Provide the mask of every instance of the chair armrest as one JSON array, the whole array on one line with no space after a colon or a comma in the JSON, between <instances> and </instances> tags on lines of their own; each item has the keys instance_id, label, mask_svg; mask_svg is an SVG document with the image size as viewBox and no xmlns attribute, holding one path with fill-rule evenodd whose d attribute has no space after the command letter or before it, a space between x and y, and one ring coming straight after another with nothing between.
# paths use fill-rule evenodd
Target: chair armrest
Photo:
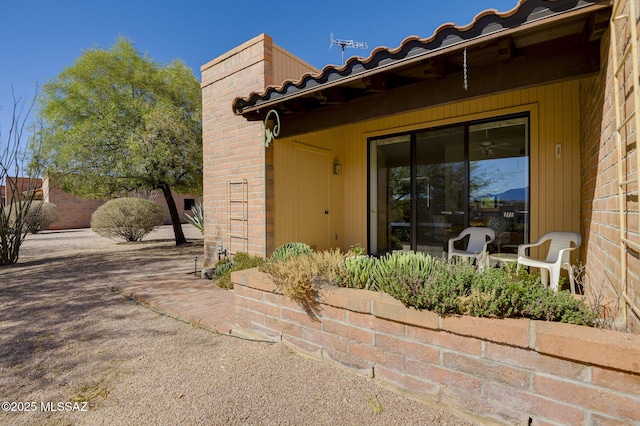
<instances>
[{"instance_id":1,"label":"chair armrest","mask_svg":"<svg viewBox=\"0 0 640 426\"><path fill-rule=\"evenodd\" d=\"M521 256L528 257L527 253L526 255L526 250L531 248L534 247L540 246L545 241L538 241L534 243L524 244L520 244L518 247L518 256Z\"/></svg>"},{"instance_id":2,"label":"chair armrest","mask_svg":"<svg viewBox=\"0 0 640 426\"><path fill-rule=\"evenodd\" d=\"M560 264L562 263L562 259L565 253L572 251L578 248L579 247L569 247L571 248L567 248L559 250L558 254L558 258L555 263Z\"/></svg>"},{"instance_id":3,"label":"chair armrest","mask_svg":"<svg viewBox=\"0 0 640 426\"><path fill-rule=\"evenodd\" d=\"M463 239L464 239L465 236L460 237L459 235L458 237L454 237L449 239L448 242L448 252L450 253L454 251L454 243Z\"/></svg>"}]
</instances>

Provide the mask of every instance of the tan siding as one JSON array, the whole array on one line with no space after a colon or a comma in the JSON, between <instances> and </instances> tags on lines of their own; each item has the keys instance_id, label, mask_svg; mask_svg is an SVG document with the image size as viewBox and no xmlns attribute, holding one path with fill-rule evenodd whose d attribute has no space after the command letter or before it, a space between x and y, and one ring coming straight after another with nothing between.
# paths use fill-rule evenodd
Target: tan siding
<instances>
[{"instance_id":1,"label":"tan siding","mask_svg":"<svg viewBox=\"0 0 640 426\"><path fill-rule=\"evenodd\" d=\"M315 73L319 71L316 68L309 64L287 51L276 45L273 45L272 56L273 54L273 83L275 86L279 86L286 80L298 80L304 73Z\"/></svg>"},{"instance_id":2,"label":"tan siding","mask_svg":"<svg viewBox=\"0 0 640 426\"><path fill-rule=\"evenodd\" d=\"M553 230L579 231L579 201L580 197L578 83L570 81L500 94L422 110L409 112L362 123L356 123L297 137L296 141L330 150L333 156L341 161L344 173L332 180L334 214L332 218L332 235L338 234L340 246L344 251L354 244L366 245L368 212L367 207L367 138L382 135L525 111L530 111L531 199L531 239L535 240L543 234ZM295 239L290 212L295 210L295 201L291 196L288 170L292 170L292 140L277 140L276 145L276 174L275 178L276 196L276 245ZM555 143L562 143L562 156L558 160L555 155Z\"/></svg>"}]
</instances>

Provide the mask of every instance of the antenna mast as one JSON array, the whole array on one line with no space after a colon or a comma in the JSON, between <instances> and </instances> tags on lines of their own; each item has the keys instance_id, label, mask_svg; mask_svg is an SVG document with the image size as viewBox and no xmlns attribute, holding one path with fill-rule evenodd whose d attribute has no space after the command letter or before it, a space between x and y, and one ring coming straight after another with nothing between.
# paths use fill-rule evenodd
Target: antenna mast
<instances>
[{"instance_id":1,"label":"antenna mast","mask_svg":"<svg viewBox=\"0 0 640 426\"><path fill-rule=\"evenodd\" d=\"M345 48L367 49L368 47L366 42L359 42L352 40L334 39L333 34L334 33L330 33L330 45L329 50L335 44L341 48L342 61L342 65L344 65L344 56Z\"/></svg>"}]
</instances>

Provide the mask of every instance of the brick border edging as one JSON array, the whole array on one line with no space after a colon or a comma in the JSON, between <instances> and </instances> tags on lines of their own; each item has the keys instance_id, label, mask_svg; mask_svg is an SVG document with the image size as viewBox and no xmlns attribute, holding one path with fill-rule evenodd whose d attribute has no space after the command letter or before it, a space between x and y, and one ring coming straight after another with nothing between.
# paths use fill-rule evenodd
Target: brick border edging
<instances>
[{"instance_id":1,"label":"brick border edging","mask_svg":"<svg viewBox=\"0 0 640 426\"><path fill-rule=\"evenodd\" d=\"M237 326L268 336L316 359L327 361L380 381L383 385L408 393L415 398L444 405L472 416L503 423L566 424L622 424L640 418L640 336L588 327L523 319L495 319L461 316L440 316L435 313L408 308L388 295L364 290L341 288L321 290L318 318L312 318L294 301L276 291L276 287L267 275L253 269L232 273Z\"/></svg>"},{"instance_id":2,"label":"brick border edging","mask_svg":"<svg viewBox=\"0 0 640 426\"><path fill-rule=\"evenodd\" d=\"M633 373L640 374L640 335L561 323L523 319L496 319L456 315L444 316L428 311L422 311L405 307L402 303L388 295L372 291L344 288L336 288L321 291L321 304L344 309L423 328L450 332L456 334L533 350L539 353L561 358ZM233 272L233 283L276 294L276 287L268 276L254 269Z\"/></svg>"}]
</instances>

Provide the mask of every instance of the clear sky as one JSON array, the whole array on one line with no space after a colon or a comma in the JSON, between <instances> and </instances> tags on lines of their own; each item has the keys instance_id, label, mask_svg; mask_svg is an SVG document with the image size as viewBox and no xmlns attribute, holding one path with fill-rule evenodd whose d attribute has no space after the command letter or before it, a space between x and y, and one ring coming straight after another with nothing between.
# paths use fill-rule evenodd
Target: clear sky
<instances>
[{"instance_id":1,"label":"clear sky","mask_svg":"<svg viewBox=\"0 0 640 426\"><path fill-rule=\"evenodd\" d=\"M367 50L346 49L345 56L368 56L371 50L380 46L395 48L408 36L429 37L439 25L450 22L460 25L469 24L476 14L486 9L511 10L518 4L518 0L444 0L399 1L363 0L337 1L276 0L266 1L240 0L146 0L0 0L0 141L6 142L12 103L11 87L17 95L30 100L34 95L36 86L53 79L88 48L110 48L119 34L131 40L139 51L146 53L157 62L167 63L177 58L185 62L200 81L200 66L262 32L270 35L275 43L318 68L331 64L341 64L340 50L334 46L330 49L330 32L337 38L365 42L369 45Z\"/></svg>"}]
</instances>

